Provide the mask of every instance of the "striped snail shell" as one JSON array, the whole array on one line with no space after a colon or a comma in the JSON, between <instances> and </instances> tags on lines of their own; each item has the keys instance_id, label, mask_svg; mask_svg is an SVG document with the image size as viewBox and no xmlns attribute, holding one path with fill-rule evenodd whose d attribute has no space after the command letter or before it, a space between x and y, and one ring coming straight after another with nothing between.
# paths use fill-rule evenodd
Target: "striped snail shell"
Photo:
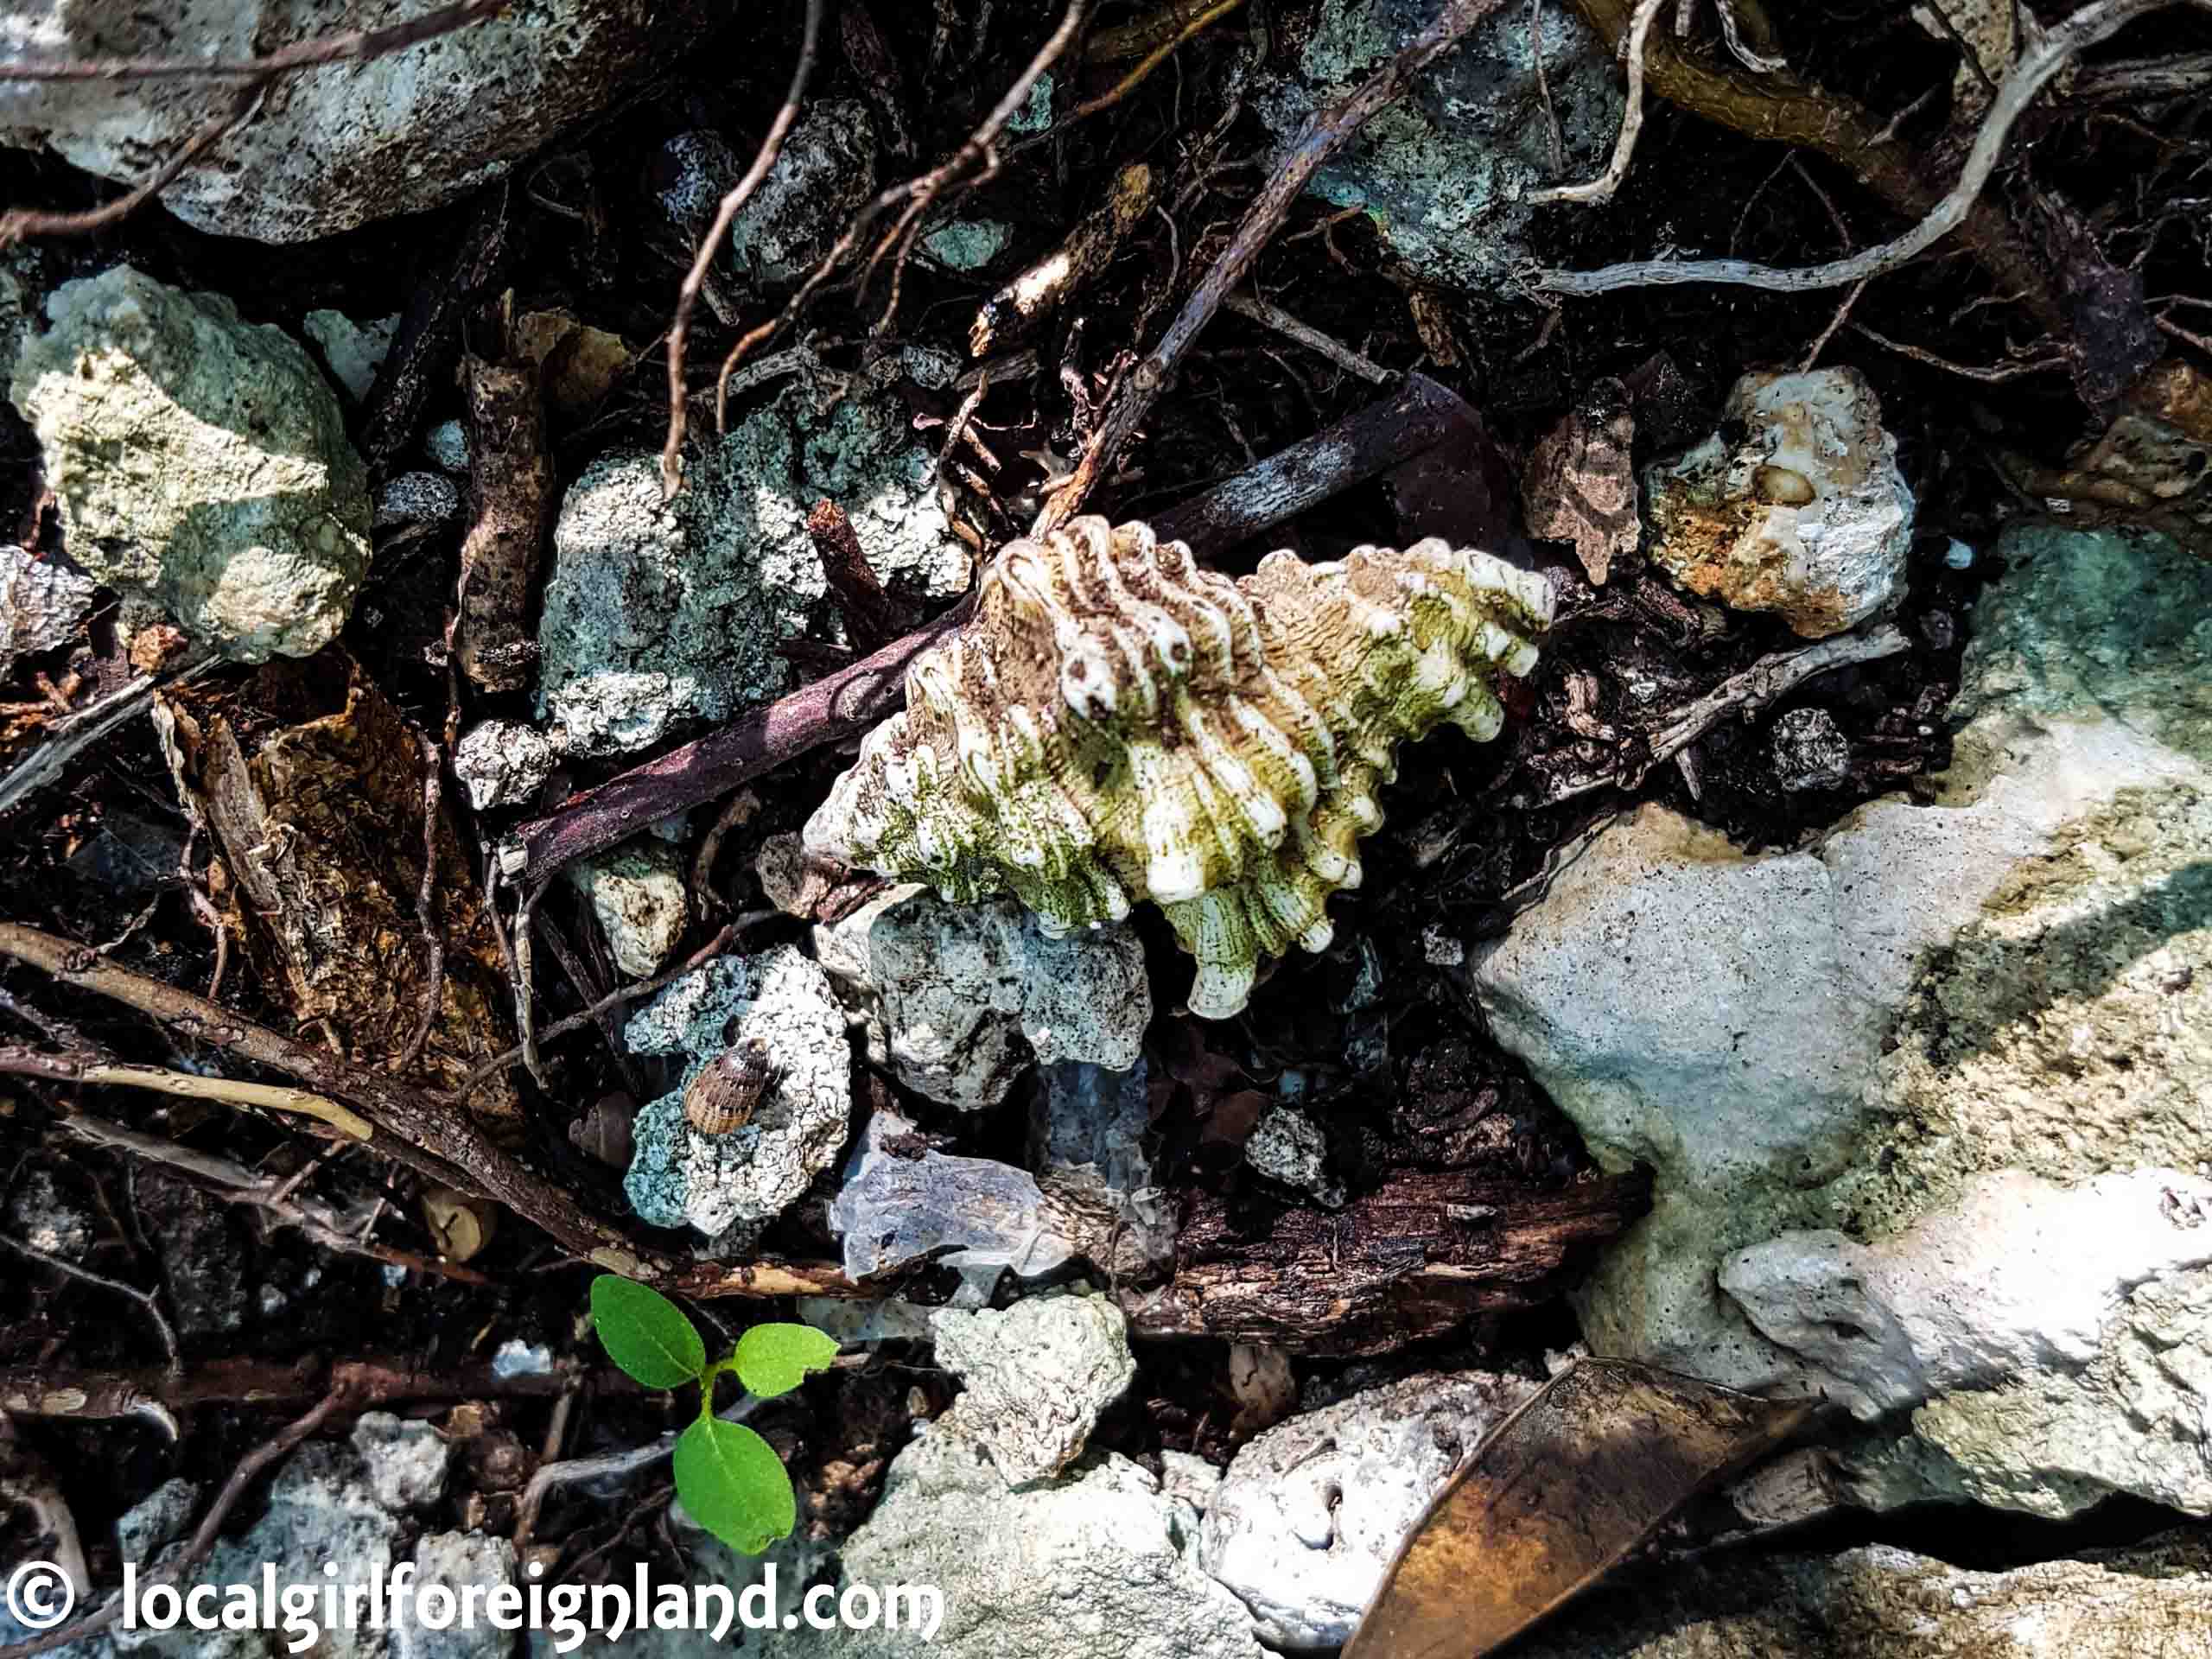
<instances>
[{"instance_id":1,"label":"striped snail shell","mask_svg":"<svg viewBox=\"0 0 2212 1659\"><path fill-rule=\"evenodd\" d=\"M701 1133L712 1135L729 1134L749 1122L772 1078L772 1069L766 1042L754 1036L723 1052L692 1080L683 1096L683 1110L689 1123Z\"/></svg>"}]
</instances>

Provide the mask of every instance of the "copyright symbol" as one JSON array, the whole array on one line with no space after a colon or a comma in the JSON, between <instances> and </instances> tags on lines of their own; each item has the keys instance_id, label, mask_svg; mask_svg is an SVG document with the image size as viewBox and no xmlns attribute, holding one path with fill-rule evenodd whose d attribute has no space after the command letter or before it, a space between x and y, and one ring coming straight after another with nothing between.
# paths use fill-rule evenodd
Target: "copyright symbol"
<instances>
[{"instance_id":1,"label":"copyright symbol","mask_svg":"<svg viewBox=\"0 0 2212 1659\"><path fill-rule=\"evenodd\" d=\"M75 1590L72 1580L57 1564L33 1560L19 1565L9 1577L5 1592L6 1609L18 1624L29 1630L45 1630L59 1626L67 1618L74 1605Z\"/></svg>"}]
</instances>

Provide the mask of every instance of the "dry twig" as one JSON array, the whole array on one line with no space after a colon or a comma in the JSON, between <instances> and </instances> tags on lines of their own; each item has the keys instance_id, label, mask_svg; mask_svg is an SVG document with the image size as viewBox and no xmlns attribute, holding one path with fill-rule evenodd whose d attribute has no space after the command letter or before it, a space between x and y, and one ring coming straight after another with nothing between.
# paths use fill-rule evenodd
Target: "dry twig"
<instances>
[{"instance_id":1,"label":"dry twig","mask_svg":"<svg viewBox=\"0 0 2212 1659\"><path fill-rule=\"evenodd\" d=\"M1529 192L1527 200L1533 205L1605 202L1611 198L1626 174L1643 119L1643 87L1646 40L1656 16L1668 0L1641 0L1631 21L1626 47L1628 82L1625 107L1614 151L1604 172L1594 180L1578 184L1547 188Z\"/></svg>"},{"instance_id":2,"label":"dry twig","mask_svg":"<svg viewBox=\"0 0 2212 1659\"><path fill-rule=\"evenodd\" d=\"M2075 57L2141 16L2177 3L2212 9L2212 0L2095 0L2045 31L2023 52L1994 98L1956 183L1914 228L1891 241L1843 258L1807 267L1777 268L1730 258L1628 262L1586 271L1546 270L1536 274L1535 287L1554 293L1586 296L1629 288L1710 282L1784 291L1808 291L1853 283L1885 273L1911 261L1964 221L2000 159L2013 124L2049 81Z\"/></svg>"}]
</instances>

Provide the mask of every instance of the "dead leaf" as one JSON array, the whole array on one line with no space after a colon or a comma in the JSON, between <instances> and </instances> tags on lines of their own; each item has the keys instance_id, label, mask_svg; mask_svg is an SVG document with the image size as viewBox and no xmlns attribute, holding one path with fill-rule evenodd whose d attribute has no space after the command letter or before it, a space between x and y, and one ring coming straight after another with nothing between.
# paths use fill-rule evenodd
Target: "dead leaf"
<instances>
[{"instance_id":1,"label":"dead leaf","mask_svg":"<svg viewBox=\"0 0 2212 1659\"><path fill-rule=\"evenodd\" d=\"M1640 537L1637 486L1630 456L1636 425L1626 390L1618 379L1593 381L1579 404L1536 445L1522 479L1522 503L1529 533L1539 539L1570 541L1592 584L1603 586L1613 558L1633 552Z\"/></svg>"},{"instance_id":2,"label":"dead leaf","mask_svg":"<svg viewBox=\"0 0 2212 1659\"><path fill-rule=\"evenodd\" d=\"M1579 1359L1477 1446L1407 1539L1341 1659L1480 1659L1600 1579L1651 1536L1684 1503L1787 1439L1812 1414L1812 1402L1768 1401L1622 1360Z\"/></svg>"},{"instance_id":3,"label":"dead leaf","mask_svg":"<svg viewBox=\"0 0 2212 1659\"><path fill-rule=\"evenodd\" d=\"M588 416L604 401L636 357L620 336L583 323L563 310L526 312L513 326L511 342L516 357L538 366L546 404L553 415L572 423Z\"/></svg>"},{"instance_id":4,"label":"dead leaf","mask_svg":"<svg viewBox=\"0 0 2212 1659\"><path fill-rule=\"evenodd\" d=\"M334 647L303 662L274 661L241 684L213 682L164 694L157 704L181 793L212 830L245 915L245 942L263 983L300 1027L311 1025L356 1064L383 1070L404 1052L423 1014L428 963L416 909L423 857L423 763L416 731L349 658ZM448 813L441 804L432 910L442 938L444 967L437 1009L416 1071L440 1088L453 1088L514 1041L505 964ZM494 1135L519 1130L522 1108L503 1073L478 1086L467 1098L472 1114Z\"/></svg>"}]
</instances>

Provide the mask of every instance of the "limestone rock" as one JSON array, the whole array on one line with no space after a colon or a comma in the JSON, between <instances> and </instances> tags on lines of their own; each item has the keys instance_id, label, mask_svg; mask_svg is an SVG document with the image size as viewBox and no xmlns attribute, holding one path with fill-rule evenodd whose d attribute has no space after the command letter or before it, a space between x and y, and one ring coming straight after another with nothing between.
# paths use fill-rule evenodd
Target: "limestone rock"
<instances>
[{"instance_id":1,"label":"limestone rock","mask_svg":"<svg viewBox=\"0 0 2212 1659\"><path fill-rule=\"evenodd\" d=\"M1198 967L1188 1005L1203 1017L1224 1018L1244 1006L1262 957L1329 943L1328 897L1360 880L1357 842L1381 822L1374 791L1395 773L1397 747L1448 721L1482 741L1503 723L1499 684L1531 670L1552 607L1546 582L1490 555L1429 539L1402 551L1362 546L1340 561L1311 565L1280 551L1236 582L1195 565L1185 543L1159 543L1148 526L1084 517L1041 541L1011 542L986 567L974 616L909 667L906 709L877 727L806 828L810 849L902 879L924 880L954 904L1012 892L1054 933L1122 919L1135 902L1156 901Z\"/></svg>"},{"instance_id":2,"label":"limestone rock","mask_svg":"<svg viewBox=\"0 0 2212 1659\"><path fill-rule=\"evenodd\" d=\"M11 674L17 658L49 652L67 643L92 605L97 585L90 577L56 561L39 559L11 543L0 546L0 679Z\"/></svg>"},{"instance_id":3,"label":"limestone rock","mask_svg":"<svg viewBox=\"0 0 2212 1659\"><path fill-rule=\"evenodd\" d=\"M533 728L512 720L495 718L483 721L462 735L455 746L452 764L455 774L468 791L472 807L479 812L524 804L550 778L558 758L549 740Z\"/></svg>"},{"instance_id":4,"label":"limestone rock","mask_svg":"<svg viewBox=\"0 0 2212 1659\"><path fill-rule=\"evenodd\" d=\"M1410 95L1385 106L1344 149L1318 170L1308 191L1338 207L1361 207L1394 253L1426 282L1476 289L1497 288L1527 256L1526 235L1535 212L1525 200L1533 188L1590 177L1602 167L1620 122L1624 95L1611 55L1569 8L1543 7L1539 20L1497 14L1484 22L1413 81ZM1434 14L1421 0L1325 0L1293 78L1274 83L1260 100L1261 113L1281 141L1290 142L1316 110L1347 92L1402 48ZM1554 176L1531 39L1535 38L1564 141L1566 178Z\"/></svg>"},{"instance_id":5,"label":"limestone rock","mask_svg":"<svg viewBox=\"0 0 2212 1659\"><path fill-rule=\"evenodd\" d=\"M1884 608L1901 582L1910 545L1914 498L1895 461L1896 441L1882 426L1878 399L1858 371L1839 368L1788 374L1757 372L1738 379L1724 405L1725 427L1679 460L1649 468L1645 481L1652 560L1689 590L1738 609L1777 612L1801 637L1817 638L1846 631Z\"/></svg>"},{"instance_id":6,"label":"limestone rock","mask_svg":"<svg viewBox=\"0 0 2212 1659\"><path fill-rule=\"evenodd\" d=\"M684 1056L684 1070L675 1088L640 1109L633 1126L635 1149L624 1189L640 1219L661 1226L690 1225L727 1249L741 1249L835 1162L847 1135L851 1058L842 1014L820 967L786 944L757 956L721 957L674 982L627 1023L624 1036L634 1052ZM775 1072L749 1124L725 1135L702 1135L685 1121L683 1088L731 1046L756 1038L765 1043Z\"/></svg>"},{"instance_id":7,"label":"limestone rock","mask_svg":"<svg viewBox=\"0 0 2212 1659\"><path fill-rule=\"evenodd\" d=\"M259 114L160 193L162 204L188 224L219 234L287 243L327 236L387 217L430 209L486 184L694 44L713 10L689 0L545 0L387 54L281 77L269 86ZM437 0L354 0L309 6L265 0L200 0L149 9L116 0L57 0L27 11L0 56L44 60L118 57L247 60L310 39L416 21L436 10ZM215 105L204 80L162 79L0 84L0 124L16 143L43 143L76 167L118 182L138 183L204 127Z\"/></svg>"},{"instance_id":8,"label":"limestone rock","mask_svg":"<svg viewBox=\"0 0 2212 1659\"><path fill-rule=\"evenodd\" d=\"M791 675L778 645L829 622L823 575L804 521L812 502L826 496L844 505L884 581L925 597L949 597L965 586L969 566L937 499L930 459L872 396L850 398L827 416L796 396L759 410L688 459L683 492L664 505L658 454L614 452L591 463L569 491L556 524L539 634L542 662L538 705L563 749L598 755L646 747L690 723L720 720L788 690Z\"/></svg>"},{"instance_id":9,"label":"limestone rock","mask_svg":"<svg viewBox=\"0 0 2212 1659\"><path fill-rule=\"evenodd\" d=\"M2202 878L2212 850L2212 569L2156 535L2017 527L1999 545L2010 568L1979 602L1955 713L1964 722L1935 804L1875 801L1804 849L1752 855L1656 807L1612 826L1471 969L1497 1031L1610 1163L1641 1158L1658 1170L1653 1213L1626 1233L1577 1294L1591 1345L1746 1388L1826 1389L1872 1412L1913 1410L1911 1438L1853 1454L1867 1502L1963 1496L2055 1515L2117 1490L2201 1510L2207 1497L2200 1440L2183 1427L2212 1411L2212 1351L2194 1301L2205 1255L2190 1219L2203 1205L2212 1135L2212 918ZM2016 1275L2029 1260L2050 1267L2031 1290Z\"/></svg>"},{"instance_id":10,"label":"limestone rock","mask_svg":"<svg viewBox=\"0 0 2212 1659\"><path fill-rule=\"evenodd\" d=\"M649 835L634 838L611 850L566 867L566 878L588 901L604 933L617 969L634 979L650 978L667 962L681 942L689 918L685 874L678 851L660 838Z\"/></svg>"},{"instance_id":11,"label":"limestone rock","mask_svg":"<svg viewBox=\"0 0 2212 1659\"><path fill-rule=\"evenodd\" d=\"M1198 1563L1252 1608L1262 1640L1293 1650L1334 1648L1346 1641L1405 1537L1463 1456L1541 1386L1510 1376L1471 1372L1454 1375L1423 1374L1362 1392L1335 1404L1292 1418L1257 1436L1237 1452L1205 1512L1199 1535Z\"/></svg>"},{"instance_id":12,"label":"limestone rock","mask_svg":"<svg viewBox=\"0 0 2212 1659\"><path fill-rule=\"evenodd\" d=\"M60 286L48 302L51 327L22 347L10 394L40 437L48 482L57 495L69 555L103 584L160 606L183 628L238 662L313 654L341 629L368 565L370 509L365 467L348 442L337 400L299 344L275 327L244 324L228 298L173 289L124 265Z\"/></svg>"},{"instance_id":13,"label":"limestone rock","mask_svg":"<svg viewBox=\"0 0 2212 1659\"><path fill-rule=\"evenodd\" d=\"M1132 930L1119 925L1054 938L1010 899L965 906L948 904L924 888L896 888L832 927L817 929L817 956L874 1005L883 1053L904 1083L932 1099L972 1110L996 1104L1033 1061L1080 1060L1122 1071L1136 1063L1152 1007L1141 943Z\"/></svg>"},{"instance_id":14,"label":"limestone rock","mask_svg":"<svg viewBox=\"0 0 2212 1659\"><path fill-rule=\"evenodd\" d=\"M1517 1659L1771 1659L1788 1654L1832 1659L2186 1659L2202 1649L2204 1631L2212 1626L2212 1543L2200 1532L2170 1532L2137 1545L1999 1572L1975 1572L1880 1545L1829 1555L1717 1556L1635 1576L1572 1606L1514 1648Z\"/></svg>"},{"instance_id":15,"label":"limestone rock","mask_svg":"<svg viewBox=\"0 0 2212 1659\"><path fill-rule=\"evenodd\" d=\"M1027 1298L1003 1310L939 1310L931 1319L938 1362L962 1379L963 1392L934 1431L963 1437L982 1446L1010 1485L1057 1476L1082 1452L1101 1413L1123 1393L1135 1375L1125 1317L1115 1304L1099 1294Z\"/></svg>"},{"instance_id":16,"label":"limestone rock","mask_svg":"<svg viewBox=\"0 0 2212 1659\"><path fill-rule=\"evenodd\" d=\"M878 1509L843 1547L842 1567L849 1582L934 1584L943 1594L945 1618L932 1641L911 1632L855 1631L839 1636L837 1652L858 1659L1001 1659L1008 1655L1050 1655L1054 1659L1264 1659L1242 1604L1191 1563L1182 1523L1188 1509L1165 1496L1153 1476L1117 1453L1092 1454L1061 1479L1011 1489L979 1447L931 1427L893 1461Z\"/></svg>"}]
</instances>

